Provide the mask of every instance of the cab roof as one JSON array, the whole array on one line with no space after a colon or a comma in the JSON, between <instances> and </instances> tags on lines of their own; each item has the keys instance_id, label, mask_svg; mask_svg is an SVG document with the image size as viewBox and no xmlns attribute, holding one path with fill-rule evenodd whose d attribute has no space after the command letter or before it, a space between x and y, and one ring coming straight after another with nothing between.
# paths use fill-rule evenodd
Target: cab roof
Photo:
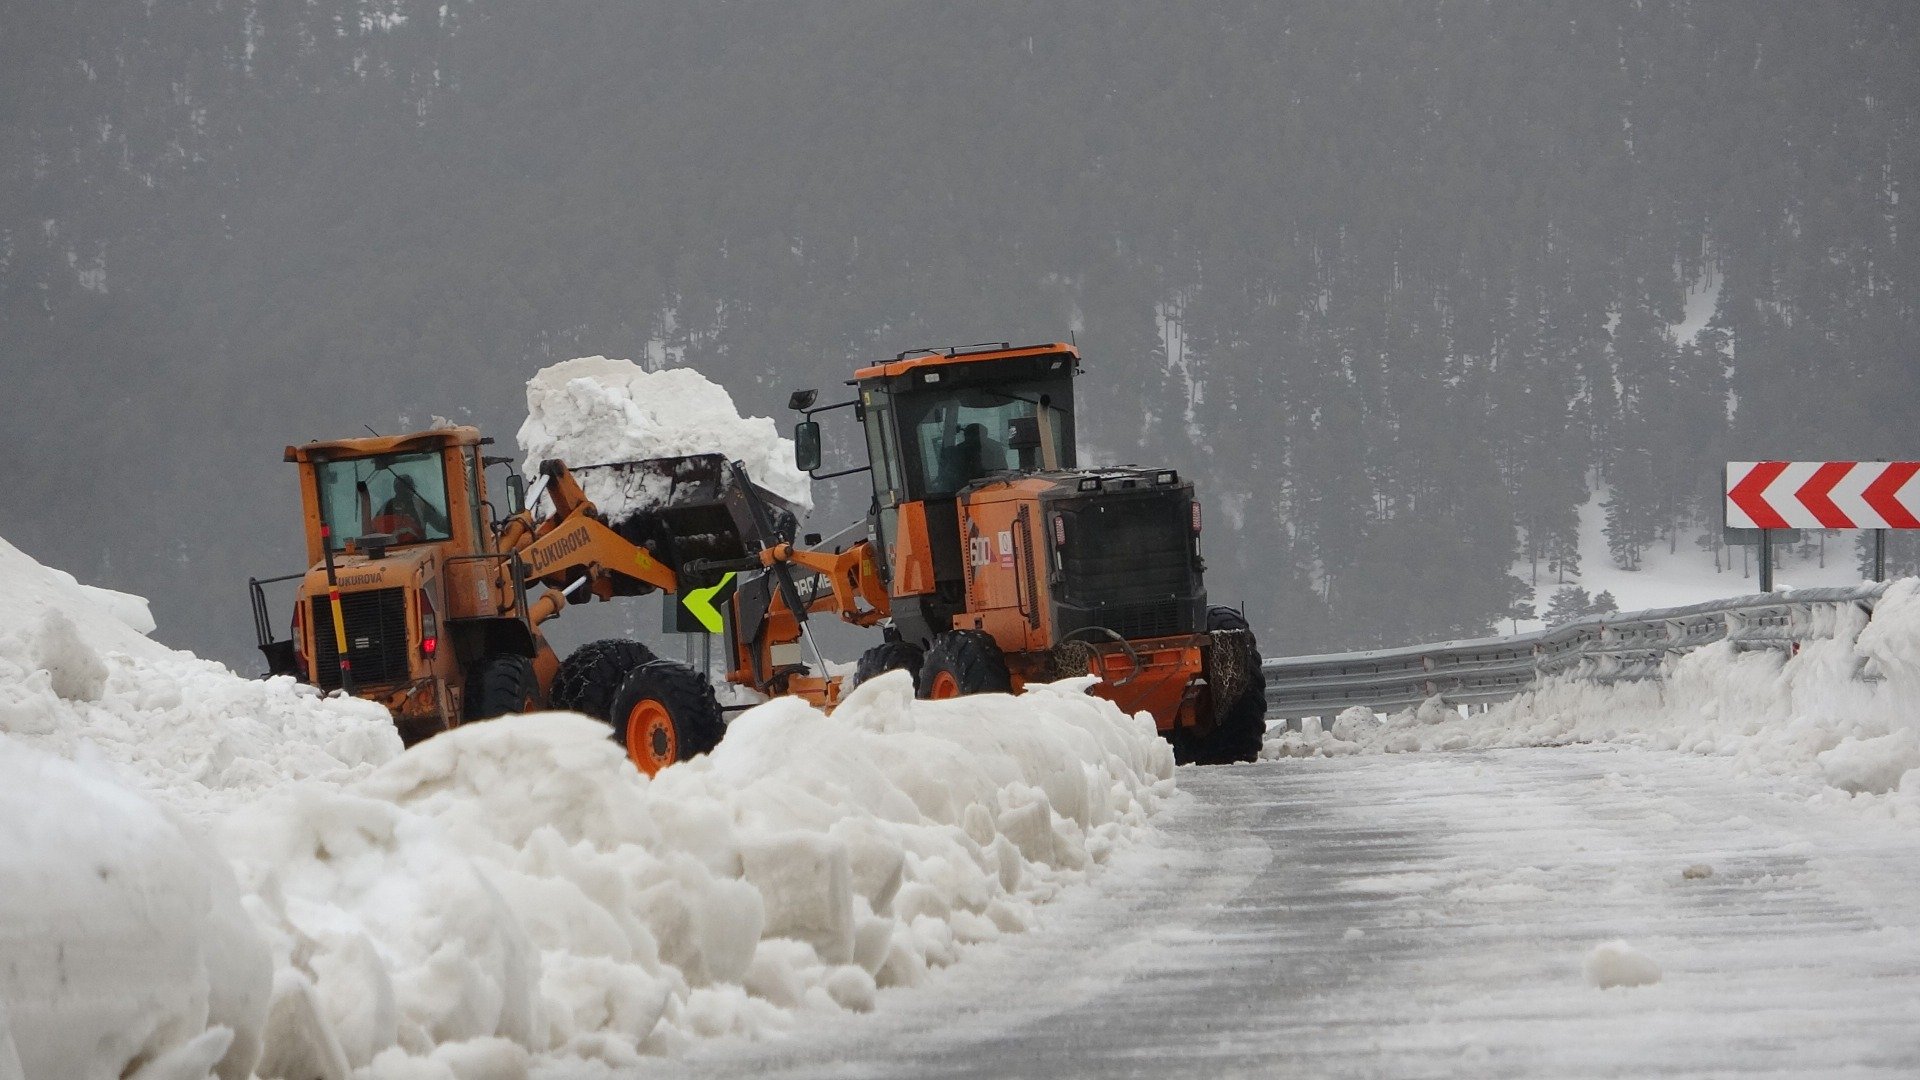
<instances>
[{"instance_id":1,"label":"cab roof","mask_svg":"<svg viewBox=\"0 0 1920 1080\"><path fill-rule=\"evenodd\" d=\"M894 377L918 370L990 361L1063 354L1072 357L1077 368L1080 355L1074 344L1058 342L1014 348L1005 342L939 349L915 349L900 353L891 360L857 370L854 374L854 380Z\"/></svg>"},{"instance_id":2,"label":"cab roof","mask_svg":"<svg viewBox=\"0 0 1920 1080\"><path fill-rule=\"evenodd\" d=\"M285 448L282 460L292 462L350 459L397 453L435 451L452 446L476 446L490 444L492 440L484 437L475 426L450 426L411 434L310 442L296 446L290 445Z\"/></svg>"}]
</instances>

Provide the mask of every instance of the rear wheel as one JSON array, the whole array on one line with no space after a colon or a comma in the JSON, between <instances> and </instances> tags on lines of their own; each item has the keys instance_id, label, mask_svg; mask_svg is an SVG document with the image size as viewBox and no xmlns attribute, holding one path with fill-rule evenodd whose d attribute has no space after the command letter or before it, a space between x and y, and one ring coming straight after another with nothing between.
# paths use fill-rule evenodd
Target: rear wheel
<instances>
[{"instance_id":1,"label":"rear wheel","mask_svg":"<svg viewBox=\"0 0 1920 1080\"><path fill-rule=\"evenodd\" d=\"M1213 607L1208 610L1208 631L1239 631L1240 653L1230 661L1241 667L1241 685L1238 695L1225 710L1217 713L1214 728L1203 736L1188 739L1176 744L1177 756L1187 763L1204 764L1224 764L1257 760L1265 736L1267 703L1260 654L1249 624L1238 610L1226 607Z\"/></svg>"},{"instance_id":2,"label":"rear wheel","mask_svg":"<svg viewBox=\"0 0 1920 1080\"><path fill-rule=\"evenodd\" d=\"M856 666L854 685L859 685L883 673L894 670L906 670L917 684L925 659L925 651L915 644L904 641L886 641L867 650L860 656Z\"/></svg>"},{"instance_id":3,"label":"rear wheel","mask_svg":"<svg viewBox=\"0 0 1920 1080\"><path fill-rule=\"evenodd\" d=\"M988 692L1011 692L1012 680L1001 649L991 636L979 630L960 630L938 635L927 652L917 680L918 697L930 699L943 699Z\"/></svg>"},{"instance_id":4,"label":"rear wheel","mask_svg":"<svg viewBox=\"0 0 1920 1080\"><path fill-rule=\"evenodd\" d=\"M576 649L558 666L548 704L555 709L576 711L605 722L612 721L612 701L621 683L633 669L656 658L651 650L641 642L625 639L604 639L587 643Z\"/></svg>"},{"instance_id":5,"label":"rear wheel","mask_svg":"<svg viewBox=\"0 0 1920 1080\"><path fill-rule=\"evenodd\" d=\"M712 750L724 734L724 718L709 680L684 664L654 659L630 670L611 699L611 718L614 738L623 744L636 767L650 776L671 764Z\"/></svg>"},{"instance_id":6,"label":"rear wheel","mask_svg":"<svg viewBox=\"0 0 1920 1080\"><path fill-rule=\"evenodd\" d=\"M532 662L529 658L515 654L486 655L471 672L465 692L463 714L466 721L485 720L508 714L536 711L540 704L539 689Z\"/></svg>"}]
</instances>

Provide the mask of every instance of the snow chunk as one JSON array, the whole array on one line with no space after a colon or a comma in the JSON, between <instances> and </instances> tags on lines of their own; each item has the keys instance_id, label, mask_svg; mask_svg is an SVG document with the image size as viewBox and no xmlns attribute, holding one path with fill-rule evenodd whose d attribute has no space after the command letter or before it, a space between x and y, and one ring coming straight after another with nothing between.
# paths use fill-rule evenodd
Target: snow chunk
<instances>
[{"instance_id":1,"label":"snow chunk","mask_svg":"<svg viewBox=\"0 0 1920 1080\"><path fill-rule=\"evenodd\" d=\"M596 356L572 359L543 369L527 382L528 417L517 434L531 476L543 459L560 458L572 467L716 452L743 463L751 480L806 510L811 508L811 479L794 466L792 441L781 437L774 420L767 417L741 417L728 391L692 369L677 368L651 372L630 361ZM611 518L617 519L653 504L665 491L628 490L607 469L576 472L588 497Z\"/></svg>"},{"instance_id":2,"label":"snow chunk","mask_svg":"<svg viewBox=\"0 0 1920 1080\"><path fill-rule=\"evenodd\" d=\"M144 1064L156 1075L201 1077L216 1068L223 1080L249 1077L261 1047L271 969L264 940L242 911L238 889L225 863L179 819L99 771L31 749L16 739L0 736L0 957L0 1010L24 1076L119 1077Z\"/></svg>"},{"instance_id":3,"label":"snow chunk","mask_svg":"<svg viewBox=\"0 0 1920 1080\"><path fill-rule=\"evenodd\" d=\"M1650 986L1661 981L1662 973L1658 965L1650 958L1625 941L1616 939L1596 946L1587 953L1582 965L1584 974L1589 984L1598 988Z\"/></svg>"},{"instance_id":4,"label":"snow chunk","mask_svg":"<svg viewBox=\"0 0 1920 1080\"><path fill-rule=\"evenodd\" d=\"M57 696L70 702L95 701L104 690L108 670L100 655L82 639L72 619L56 608L45 613L32 645L32 657L37 666L48 673L50 687Z\"/></svg>"}]
</instances>

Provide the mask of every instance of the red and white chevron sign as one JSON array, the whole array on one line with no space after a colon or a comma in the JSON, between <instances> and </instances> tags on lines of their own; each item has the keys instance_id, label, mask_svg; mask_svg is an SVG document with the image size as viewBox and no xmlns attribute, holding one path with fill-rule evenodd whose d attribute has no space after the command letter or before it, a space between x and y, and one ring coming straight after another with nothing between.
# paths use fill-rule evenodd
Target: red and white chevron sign
<instances>
[{"instance_id":1,"label":"red and white chevron sign","mask_svg":"<svg viewBox=\"0 0 1920 1080\"><path fill-rule=\"evenodd\" d=\"M1726 525L1736 528L1920 529L1920 462L1765 462L1729 462L1726 469Z\"/></svg>"}]
</instances>

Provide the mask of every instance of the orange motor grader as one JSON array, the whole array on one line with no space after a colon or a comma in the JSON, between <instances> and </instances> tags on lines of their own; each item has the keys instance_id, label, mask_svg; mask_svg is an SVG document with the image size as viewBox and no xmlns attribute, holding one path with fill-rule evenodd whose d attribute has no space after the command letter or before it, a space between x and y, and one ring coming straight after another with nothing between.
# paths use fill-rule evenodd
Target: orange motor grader
<instances>
[{"instance_id":1,"label":"orange motor grader","mask_svg":"<svg viewBox=\"0 0 1920 1080\"><path fill-rule=\"evenodd\" d=\"M790 612L831 606L864 625L882 624L886 639L860 657L855 681L898 667L913 672L920 697L1018 690L1026 683L1095 673L1093 692L1130 711L1149 711L1181 761L1208 763L1254 759L1264 734L1266 702L1256 642L1238 610L1208 605L1203 580L1200 507L1192 484L1170 469L1077 466L1073 393L1081 355L1066 342L1016 348L999 345L912 351L855 372L853 399L822 407L814 390L796 392L788 404L805 417L795 428L796 462L817 479L867 471L873 496L863 541L839 555L838 574L794 603L776 574L763 575L759 597L744 588L735 602L753 636L734 635L735 681L800 691L831 702L839 688L802 672L793 645L805 628ZM851 408L864 433L868 464L821 474L819 412ZM788 556L777 550L760 555L772 567ZM868 607L845 602L851 592L867 600Z\"/></svg>"}]
</instances>

